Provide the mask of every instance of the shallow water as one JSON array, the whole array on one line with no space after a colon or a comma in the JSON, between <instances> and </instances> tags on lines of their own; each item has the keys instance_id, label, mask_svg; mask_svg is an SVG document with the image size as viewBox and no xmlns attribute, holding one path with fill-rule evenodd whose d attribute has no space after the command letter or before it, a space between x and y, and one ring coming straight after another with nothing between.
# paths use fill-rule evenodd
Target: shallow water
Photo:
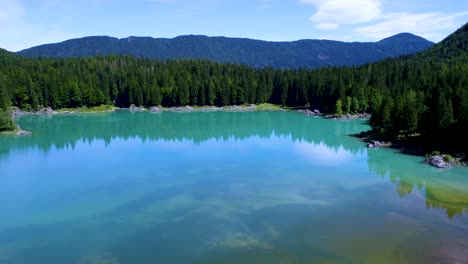
<instances>
[{"instance_id":1,"label":"shallow water","mask_svg":"<svg viewBox=\"0 0 468 264\"><path fill-rule=\"evenodd\" d=\"M27 116L18 121L22 127L33 132L33 137L0 137L0 264L65 263L79 264L156 263L468 263L468 168L441 170L422 165L420 157L405 156L388 149L368 150L363 143L348 135L369 129L363 121L331 121L288 112L217 113L135 113L120 111L110 114L55 116Z\"/></svg>"}]
</instances>

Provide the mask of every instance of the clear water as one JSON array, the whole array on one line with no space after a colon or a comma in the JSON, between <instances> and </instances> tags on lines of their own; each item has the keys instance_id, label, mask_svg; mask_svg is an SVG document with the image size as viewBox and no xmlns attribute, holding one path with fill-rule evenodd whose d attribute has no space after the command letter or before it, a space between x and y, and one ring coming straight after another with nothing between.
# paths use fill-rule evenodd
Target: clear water
<instances>
[{"instance_id":1,"label":"clear water","mask_svg":"<svg viewBox=\"0 0 468 264\"><path fill-rule=\"evenodd\" d=\"M468 263L468 168L439 170L420 164L421 158L402 155L388 149L368 150L363 143L349 136L368 128L362 121L333 121L284 112L223 113L134 113L121 111L109 114L79 115L45 117L33 116L20 118L19 124L34 133L32 137L0 137L0 264L70 263L75 264L220 263Z\"/></svg>"}]
</instances>

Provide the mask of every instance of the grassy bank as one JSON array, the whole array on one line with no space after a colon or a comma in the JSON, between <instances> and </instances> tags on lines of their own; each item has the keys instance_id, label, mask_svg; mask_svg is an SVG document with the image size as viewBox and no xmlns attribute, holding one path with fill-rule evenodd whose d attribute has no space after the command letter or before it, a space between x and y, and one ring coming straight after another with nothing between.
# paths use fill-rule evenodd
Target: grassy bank
<instances>
[{"instance_id":1,"label":"grassy bank","mask_svg":"<svg viewBox=\"0 0 468 264\"><path fill-rule=\"evenodd\" d=\"M69 108L64 108L56 110L57 113L94 113L107 112L114 111L119 108L115 106L111 105L100 105L102 106L89 107Z\"/></svg>"}]
</instances>

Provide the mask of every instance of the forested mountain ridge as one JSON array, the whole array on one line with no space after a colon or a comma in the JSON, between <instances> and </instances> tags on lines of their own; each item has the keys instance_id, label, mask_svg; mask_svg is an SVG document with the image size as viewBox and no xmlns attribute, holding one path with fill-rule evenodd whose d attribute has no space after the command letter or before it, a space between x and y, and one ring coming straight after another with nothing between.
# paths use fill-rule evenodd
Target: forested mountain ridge
<instances>
[{"instance_id":1,"label":"forested mountain ridge","mask_svg":"<svg viewBox=\"0 0 468 264\"><path fill-rule=\"evenodd\" d=\"M266 102L288 106L303 106L307 104L324 112L334 112L338 114L368 112L372 114L370 123L376 133L388 138L401 136L416 138L430 149L448 149L468 152L468 69L466 44L468 39L467 24L436 46L420 54L390 59L355 67L327 67L313 70L297 69L254 68L236 64L221 64L206 60L173 60L163 61L137 58L133 56L103 56L80 58L27 58L12 54L0 59L0 107L5 109L12 105L25 109L36 109L40 107L64 108L108 104L124 107L134 104L138 106L231 105L262 103Z\"/></svg>"},{"instance_id":2,"label":"forested mountain ridge","mask_svg":"<svg viewBox=\"0 0 468 264\"><path fill-rule=\"evenodd\" d=\"M280 68L306 68L310 69L328 66L354 66L376 61L390 57L394 57L419 52L431 47L434 43L409 33L402 33L374 43L366 43L356 42L350 43L326 40L302 40L290 42L271 42L241 38L211 37L195 35L181 36L171 39L143 37L131 37L120 39L104 36L88 37L77 39L68 40L60 43L43 45L20 51L18 54L30 57L63 58L80 57L90 57L98 55L130 55L140 58L167 60L168 59L205 59L221 63L230 63L241 64L259 68L267 67Z\"/></svg>"}]
</instances>

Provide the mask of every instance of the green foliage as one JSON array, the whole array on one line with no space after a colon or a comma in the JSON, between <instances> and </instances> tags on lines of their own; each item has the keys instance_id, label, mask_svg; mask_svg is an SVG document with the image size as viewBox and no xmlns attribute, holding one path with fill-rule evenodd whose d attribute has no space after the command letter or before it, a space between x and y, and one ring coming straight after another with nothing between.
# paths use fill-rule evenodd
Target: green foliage
<instances>
[{"instance_id":1,"label":"green foliage","mask_svg":"<svg viewBox=\"0 0 468 264\"><path fill-rule=\"evenodd\" d=\"M358 113L361 112L361 107L359 101L359 99L355 97L352 100L352 110L354 113Z\"/></svg>"},{"instance_id":2,"label":"green foliage","mask_svg":"<svg viewBox=\"0 0 468 264\"><path fill-rule=\"evenodd\" d=\"M0 131L10 131L15 129L15 126L10 116L7 112L2 109L0 109Z\"/></svg>"},{"instance_id":3,"label":"green foliage","mask_svg":"<svg viewBox=\"0 0 468 264\"><path fill-rule=\"evenodd\" d=\"M453 163L455 160L452 156L447 154L448 155L444 155L443 157L444 161L448 162L449 163Z\"/></svg>"},{"instance_id":4,"label":"green foliage","mask_svg":"<svg viewBox=\"0 0 468 264\"><path fill-rule=\"evenodd\" d=\"M346 114L350 114L351 113L352 103L352 98L349 96L347 96L346 99L345 112Z\"/></svg>"},{"instance_id":5,"label":"green foliage","mask_svg":"<svg viewBox=\"0 0 468 264\"><path fill-rule=\"evenodd\" d=\"M103 112L112 111L117 109L117 107L110 105L101 105L99 106L91 107L87 107L69 108L63 108L58 111L59 112L73 112L90 113L94 113Z\"/></svg>"},{"instance_id":6,"label":"green foliage","mask_svg":"<svg viewBox=\"0 0 468 264\"><path fill-rule=\"evenodd\" d=\"M336 102L335 107L335 114L338 116L343 116L342 103L340 99L339 98Z\"/></svg>"}]
</instances>

